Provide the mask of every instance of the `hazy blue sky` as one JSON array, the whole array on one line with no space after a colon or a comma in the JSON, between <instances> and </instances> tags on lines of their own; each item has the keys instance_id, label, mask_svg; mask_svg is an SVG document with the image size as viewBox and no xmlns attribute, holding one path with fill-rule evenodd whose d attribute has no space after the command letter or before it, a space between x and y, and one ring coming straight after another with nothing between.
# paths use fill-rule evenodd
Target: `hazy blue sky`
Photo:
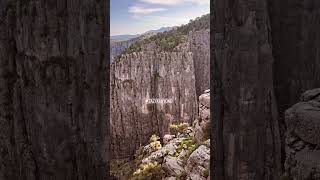
<instances>
[{"instance_id":1,"label":"hazy blue sky","mask_svg":"<svg viewBox=\"0 0 320 180\"><path fill-rule=\"evenodd\" d=\"M188 23L190 19L195 19L195 18L210 12L210 0L111 0L111 24L111 35L132 34L140 34L149 30L158 29L161 27L175 26Z\"/></svg>"}]
</instances>

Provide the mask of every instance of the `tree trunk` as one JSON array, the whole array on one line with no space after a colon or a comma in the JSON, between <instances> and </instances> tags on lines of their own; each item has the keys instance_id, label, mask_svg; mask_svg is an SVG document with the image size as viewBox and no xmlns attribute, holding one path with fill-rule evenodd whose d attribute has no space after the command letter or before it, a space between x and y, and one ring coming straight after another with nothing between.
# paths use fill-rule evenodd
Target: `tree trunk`
<instances>
[{"instance_id":1,"label":"tree trunk","mask_svg":"<svg viewBox=\"0 0 320 180\"><path fill-rule=\"evenodd\" d=\"M107 87L108 82L107 75L107 59L110 55L106 55L108 30L107 26L109 20L106 16L108 9L107 1L79 0L65 0L49 1L33 0L28 1L20 0L0 0L0 179L11 180L41 180L50 179L55 180L90 179L107 179L107 172L109 141L108 136L108 117L106 117L108 96Z\"/></svg>"}]
</instances>

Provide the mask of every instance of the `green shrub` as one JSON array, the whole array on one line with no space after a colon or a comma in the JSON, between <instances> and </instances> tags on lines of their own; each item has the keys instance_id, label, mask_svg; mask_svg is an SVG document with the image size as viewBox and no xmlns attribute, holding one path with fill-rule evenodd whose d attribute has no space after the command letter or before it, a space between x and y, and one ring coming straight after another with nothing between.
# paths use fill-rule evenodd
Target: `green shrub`
<instances>
[{"instance_id":1,"label":"green shrub","mask_svg":"<svg viewBox=\"0 0 320 180\"><path fill-rule=\"evenodd\" d=\"M149 43L154 42L160 50L169 52L174 50L174 48L178 46L180 44L187 41L187 37L186 37L190 31L195 30L195 31L203 29L209 29L210 27L210 15L208 14L190 21L188 24L184 25L172 30L160 33L158 33L149 37L145 36L140 37L125 50L122 54L129 54L135 52L139 52L142 50L142 46Z\"/></svg>"},{"instance_id":2,"label":"green shrub","mask_svg":"<svg viewBox=\"0 0 320 180\"><path fill-rule=\"evenodd\" d=\"M186 132L184 131L187 130L189 126L189 124L187 123L181 123L179 124L172 124L169 126L170 132L170 133L175 134Z\"/></svg>"},{"instance_id":3,"label":"green shrub","mask_svg":"<svg viewBox=\"0 0 320 180\"><path fill-rule=\"evenodd\" d=\"M187 177L187 173L184 171L182 172L178 175L176 177L177 180L185 180Z\"/></svg>"},{"instance_id":4,"label":"green shrub","mask_svg":"<svg viewBox=\"0 0 320 180\"><path fill-rule=\"evenodd\" d=\"M153 151L156 151L161 149L162 147L161 142L159 141L154 141L156 142L151 142L150 144Z\"/></svg>"},{"instance_id":5,"label":"green shrub","mask_svg":"<svg viewBox=\"0 0 320 180\"><path fill-rule=\"evenodd\" d=\"M142 159L143 159L145 154L144 153L144 146L140 146L136 151L134 155L134 162L136 167L140 164L141 164Z\"/></svg>"},{"instance_id":6,"label":"green shrub","mask_svg":"<svg viewBox=\"0 0 320 180\"><path fill-rule=\"evenodd\" d=\"M160 140L160 137L154 134L150 137L149 143L150 141L150 143L155 142Z\"/></svg>"},{"instance_id":7,"label":"green shrub","mask_svg":"<svg viewBox=\"0 0 320 180\"><path fill-rule=\"evenodd\" d=\"M188 138L184 138L179 144L177 147L176 151L180 154L183 149L188 150L188 148L195 144L196 143L192 140L194 139Z\"/></svg>"},{"instance_id":8,"label":"green shrub","mask_svg":"<svg viewBox=\"0 0 320 180\"><path fill-rule=\"evenodd\" d=\"M123 160L112 160L110 163L110 174L119 178L123 178L128 179L132 174L135 168L133 163L129 161Z\"/></svg>"},{"instance_id":9,"label":"green shrub","mask_svg":"<svg viewBox=\"0 0 320 180\"><path fill-rule=\"evenodd\" d=\"M204 177L207 178L210 174L210 173L209 169L205 169L203 173L204 173Z\"/></svg>"},{"instance_id":10,"label":"green shrub","mask_svg":"<svg viewBox=\"0 0 320 180\"><path fill-rule=\"evenodd\" d=\"M165 174L161 166L162 165L157 162L152 162L154 163L150 163L141 165L139 169L133 173L133 177L132 180L161 180L165 175Z\"/></svg>"}]
</instances>

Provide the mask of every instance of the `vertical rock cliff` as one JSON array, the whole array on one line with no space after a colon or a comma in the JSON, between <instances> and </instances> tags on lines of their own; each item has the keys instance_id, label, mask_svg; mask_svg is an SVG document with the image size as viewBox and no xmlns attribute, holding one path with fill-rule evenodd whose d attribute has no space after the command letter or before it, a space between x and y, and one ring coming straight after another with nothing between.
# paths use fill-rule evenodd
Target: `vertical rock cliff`
<instances>
[{"instance_id":1,"label":"vertical rock cliff","mask_svg":"<svg viewBox=\"0 0 320 180\"><path fill-rule=\"evenodd\" d=\"M111 110L112 146L113 158L129 157L142 144L146 143L152 134L157 134L162 135L169 130L169 124L182 121L191 123L196 116L197 112L197 99L195 89L195 80L192 53L187 50L187 44L182 44L176 48L175 52L159 52L152 44L148 44L148 49L138 52L122 55L111 67L111 89L112 105ZM172 103L147 104L147 99L156 99L158 98L167 98L172 100Z\"/></svg>"},{"instance_id":2,"label":"vertical rock cliff","mask_svg":"<svg viewBox=\"0 0 320 180\"><path fill-rule=\"evenodd\" d=\"M139 146L145 144L152 134L157 134L161 137L168 132L170 124L180 122L188 122L190 125L196 118L198 113L197 88L202 94L204 90L209 88L209 76L210 72L209 65L209 30L197 30L189 33L185 42L181 43L171 51L163 51L152 41L143 45L141 50L135 52L122 54L111 66L111 89L112 105L111 109L112 147L112 156L114 159L127 158L131 156ZM147 104L146 99L167 98L172 100L172 103L161 104Z\"/></svg>"},{"instance_id":3,"label":"vertical rock cliff","mask_svg":"<svg viewBox=\"0 0 320 180\"><path fill-rule=\"evenodd\" d=\"M213 89L213 98L214 108L213 121L219 130L216 135L215 154L216 161L213 165L216 169L213 174L215 179L238 180L277 180L281 172L281 164L280 139L278 121L278 117L273 85L273 73L272 69L274 59L272 53L272 45L270 41L270 20L267 7L267 1L241 1L243 0L232 1L216 0L213 5L215 9L213 22L214 50L216 55L214 59L216 62L214 71L218 73L216 79Z\"/></svg>"},{"instance_id":4,"label":"vertical rock cliff","mask_svg":"<svg viewBox=\"0 0 320 180\"><path fill-rule=\"evenodd\" d=\"M133 39L125 41L116 41L112 42L111 40L110 49L110 59L112 63L114 59L119 55L133 43L136 41L136 38Z\"/></svg>"},{"instance_id":5,"label":"vertical rock cliff","mask_svg":"<svg viewBox=\"0 0 320 180\"><path fill-rule=\"evenodd\" d=\"M206 29L208 30L191 31L189 34L189 39L190 51L191 51L193 55L195 72L196 84L196 90L197 96L199 96L206 90L210 88L210 53L210 41L210 30Z\"/></svg>"},{"instance_id":6,"label":"vertical rock cliff","mask_svg":"<svg viewBox=\"0 0 320 180\"><path fill-rule=\"evenodd\" d=\"M107 75L106 68L107 56L104 50L108 48L106 40L108 35L107 26L109 20L106 15L108 8L106 1L79 0L39 1L5 0L0 2L0 124L0 179L10 180L27 179L57 179L61 180L80 179L107 179L108 121L106 114L106 93Z\"/></svg>"}]
</instances>

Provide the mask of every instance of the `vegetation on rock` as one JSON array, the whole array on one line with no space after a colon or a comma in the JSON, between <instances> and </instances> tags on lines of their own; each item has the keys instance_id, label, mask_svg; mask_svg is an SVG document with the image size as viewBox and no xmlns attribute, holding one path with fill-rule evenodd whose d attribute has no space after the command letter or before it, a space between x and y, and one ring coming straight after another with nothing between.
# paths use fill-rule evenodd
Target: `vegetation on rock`
<instances>
[{"instance_id":1,"label":"vegetation on rock","mask_svg":"<svg viewBox=\"0 0 320 180\"><path fill-rule=\"evenodd\" d=\"M143 164L142 164L138 170L133 173L133 177L132 180L153 180L162 179L164 176L164 172L161 166L158 162L149 162L151 163Z\"/></svg>"},{"instance_id":2,"label":"vegetation on rock","mask_svg":"<svg viewBox=\"0 0 320 180\"><path fill-rule=\"evenodd\" d=\"M179 132L180 134L183 133L189 126L189 124L187 123L182 123L178 124L172 124L169 126L170 130L170 134L171 133L175 135L177 135Z\"/></svg>"},{"instance_id":3,"label":"vegetation on rock","mask_svg":"<svg viewBox=\"0 0 320 180\"><path fill-rule=\"evenodd\" d=\"M210 15L208 14L190 21L188 24L184 25L181 26L166 32L158 33L147 38L142 37L128 47L122 54L129 54L135 52L139 52L143 50L143 45L148 45L146 44L154 43L156 44L159 51L163 51L168 52L174 51L175 47L176 47L180 44L186 42L187 40L186 36L188 35L190 31L197 31L203 29L209 29L210 27Z\"/></svg>"}]
</instances>

